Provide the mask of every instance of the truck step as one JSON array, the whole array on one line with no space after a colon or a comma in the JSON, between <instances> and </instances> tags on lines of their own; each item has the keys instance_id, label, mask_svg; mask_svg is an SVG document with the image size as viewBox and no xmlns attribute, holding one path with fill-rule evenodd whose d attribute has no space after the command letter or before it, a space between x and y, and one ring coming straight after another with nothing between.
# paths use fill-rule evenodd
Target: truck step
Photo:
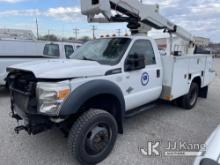
<instances>
[{"instance_id":1,"label":"truck step","mask_svg":"<svg viewBox=\"0 0 220 165\"><path fill-rule=\"evenodd\" d=\"M152 103L145 105L135 109L131 110L127 112L126 111L125 117L128 118L135 116L141 113L151 109L155 107L156 105L156 103Z\"/></svg>"}]
</instances>

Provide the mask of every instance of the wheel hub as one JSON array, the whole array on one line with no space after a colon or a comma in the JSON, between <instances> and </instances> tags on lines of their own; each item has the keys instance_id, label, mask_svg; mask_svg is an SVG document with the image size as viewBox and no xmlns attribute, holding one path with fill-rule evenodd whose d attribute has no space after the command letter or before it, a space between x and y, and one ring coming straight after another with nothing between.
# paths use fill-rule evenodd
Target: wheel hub
<instances>
[{"instance_id":1,"label":"wheel hub","mask_svg":"<svg viewBox=\"0 0 220 165\"><path fill-rule=\"evenodd\" d=\"M95 127L89 131L88 135L87 136L86 143L86 147L89 152L93 154L95 154L99 153L105 149L109 142L110 141L109 136L109 132L107 128L105 127L97 126Z\"/></svg>"}]
</instances>

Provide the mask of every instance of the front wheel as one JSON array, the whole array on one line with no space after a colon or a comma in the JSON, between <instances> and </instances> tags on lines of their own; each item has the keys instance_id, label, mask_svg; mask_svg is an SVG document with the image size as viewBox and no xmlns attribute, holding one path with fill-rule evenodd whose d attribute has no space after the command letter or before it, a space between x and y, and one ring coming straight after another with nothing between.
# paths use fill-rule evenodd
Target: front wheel
<instances>
[{"instance_id":1,"label":"front wheel","mask_svg":"<svg viewBox=\"0 0 220 165\"><path fill-rule=\"evenodd\" d=\"M199 87L197 83L192 83L190 87L190 89L188 94L184 96L180 99L181 105L184 109L191 110L196 104L198 99L199 91Z\"/></svg>"},{"instance_id":2,"label":"front wheel","mask_svg":"<svg viewBox=\"0 0 220 165\"><path fill-rule=\"evenodd\" d=\"M71 153L75 158L78 161L83 165L91 165L96 164L102 161L109 155L113 148L116 140L117 138L118 129L117 128L117 124L114 117L109 113L105 111L101 110L88 110L90 111L86 112L81 116L80 116L72 127L69 134L68 141L68 146Z\"/></svg>"}]
</instances>

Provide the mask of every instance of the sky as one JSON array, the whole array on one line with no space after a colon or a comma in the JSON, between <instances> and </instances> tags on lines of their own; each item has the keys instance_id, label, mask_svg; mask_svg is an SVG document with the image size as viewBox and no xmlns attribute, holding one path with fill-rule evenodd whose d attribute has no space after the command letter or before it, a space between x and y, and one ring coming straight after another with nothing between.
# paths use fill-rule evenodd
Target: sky
<instances>
[{"instance_id":1,"label":"sky","mask_svg":"<svg viewBox=\"0 0 220 165\"><path fill-rule=\"evenodd\" d=\"M121 29L121 34L125 34L127 30L126 28L126 24L88 24L85 16L81 15L80 6L80 0L0 0L0 28L6 28L29 29L36 33L36 18L38 19L40 35L49 34L55 34L59 36L74 37L73 29L75 28L80 29L79 36L92 35L92 25L95 25L97 29L96 34L97 37L103 34L117 34L118 30L116 29ZM143 0L143 3L150 4L160 4L160 13L175 23L183 27L194 35L210 38L212 42L220 42L220 0ZM153 38L164 37L162 32L153 30L150 34Z\"/></svg>"}]
</instances>

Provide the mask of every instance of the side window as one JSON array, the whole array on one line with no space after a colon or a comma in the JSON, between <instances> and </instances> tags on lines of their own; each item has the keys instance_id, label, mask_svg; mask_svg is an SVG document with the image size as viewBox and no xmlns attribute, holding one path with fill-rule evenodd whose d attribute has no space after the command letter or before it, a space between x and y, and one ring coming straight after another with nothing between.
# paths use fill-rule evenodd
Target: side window
<instances>
[{"instance_id":1,"label":"side window","mask_svg":"<svg viewBox=\"0 0 220 165\"><path fill-rule=\"evenodd\" d=\"M59 45L57 44L46 44L44 48L44 50L43 54L47 56L55 57L59 57L60 56Z\"/></svg>"},{"instance_id":2,"label":"side window","mask_svg":"<svg viewBox=\"0 0 220 165\"><path fill-rule=\"evenodd\" d=\"M66 45L64 46L65 50L65 53L67 58L69 58L74 52L73 46L71 45Z\"/></svg>"},{"instance_id":3,"label":"side window","mask_svg":"<svg viewBox=\"0 0 220 165\"><path fill-rule=\"evenodd\" d=\"M147 65L151 65L156 64L156 61L154 52L151 42L147 40L137 40L133 45L129 53L129 57L131 55L137 54L140 55L144 55L145 57L145 64Z\"/></svg>"}]
</instances>

